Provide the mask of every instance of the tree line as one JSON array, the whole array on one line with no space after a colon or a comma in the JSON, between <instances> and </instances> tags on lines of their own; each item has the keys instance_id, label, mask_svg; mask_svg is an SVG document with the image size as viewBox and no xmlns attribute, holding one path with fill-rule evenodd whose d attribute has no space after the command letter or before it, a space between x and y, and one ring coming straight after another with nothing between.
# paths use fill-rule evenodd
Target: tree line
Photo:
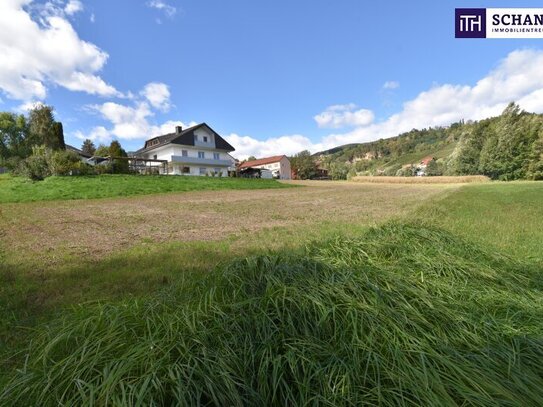
<instances>
[{"instance_id":1,"label":"tree line","mask_svg":"<svg viewBox=\"0 0 543 407\"><path fill-rule=\"evenodd\" d=\"M124 160L115 160L107 166L99 166L93 167L82 161L80 156L76 152L67 150L64 138L63 126L61 122L55 120L54 107L45 105L39 104L29 110L27 115L5 112L0 112L0 166L8 168L13 174L27 177L33 180L40 180L52 175L92 174L104 172L128 173L128 162ZM92 141L87 139L83 142L81 149L84 154L91 156L127 157L127 153L118 141L114 140L109 146L101 145L96 148Z\"/></svg>"},{"instance_id":2,"label":"tree line","mask_svg":"<svg viewBox=\"0 0 543 407\"><path fill-rule=\"evenodd\" d=\"M511 180L522 179L543 180L543 115L525 112L516 103L510 103L500 116L474 122L459 121L448 127L439 127L419 130L415 129L395 137L362 144L340 147L312 156L305 152L292 157L294 169L300 161L304 170L300 172L301 176L309 179L314 175L316 162L329 171L330 179L344 179L357 174L367 175L412 176L417 174L415 158L440 152L440 156L430 162L426 169L426 175L484 175L496 180Z\"/></svg>"}]
</instances>

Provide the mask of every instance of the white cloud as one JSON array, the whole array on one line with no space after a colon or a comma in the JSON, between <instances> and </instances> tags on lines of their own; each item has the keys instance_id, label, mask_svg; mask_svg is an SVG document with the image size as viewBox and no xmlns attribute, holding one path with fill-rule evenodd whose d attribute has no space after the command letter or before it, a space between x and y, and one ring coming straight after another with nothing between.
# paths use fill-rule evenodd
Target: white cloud
<instances>
[{"instance_id":1,"label":"white cloud","mask_svg":"<svg viewBox=\"0 0 543 407\"><path fill-rule=\"evenodd\" d=\"M107 130L109 135L125 140L144 140L156 136L174 132L176 126L189 127L195 125L195 122L186 123L181 121L168 121L160 125L156 125L150 121L154 114L149 104L144 101L138 101L132 106L112 102L108 102L101 104L88 106L89 109L100 114L102 118L112 124L112 128Z\"/></svg>"},{"instance_id":2,"label":"white cloud","mask_svg":"<svg viewBox=\"0 0 543 407\"><path fill-rule=\"evenodd\" d=\"M93 12L90 16L90 18L89 18L91 23L95 23L95 15Z\"/></svg>"},{"instance_id":3,"label":"white cloud","mask_svg":"<svg viewBox=\"0 0 543 407\"><path fill-rule=\"evenodd\" d=\"M421 128L447 125L462 119L470 120L478 120L500 114L510 101L517 101L522 108L539 113L543 111L543 51L529 50L518 50L512 52L492 71L473 86L447 84L435 86L428 90L421 93L414 99L404 103L402 111L391 116L384 121L364 127L359 127L348 133L329 135L323 139L323 144L328 147L355 142L365 142L383 138L392 137L415 128Z\"/></svg>"},{"instance_id":4,"label":"white cloud","mask_svg":"<svg viewBox=\"0 0 543 407\"><path fill-rule=\"evenodd\" d=\"M25 101L35 99L43 100L46 96L48 86L52 83L74 90L105 96L122 96L114 87L105 83L97 74L104 67L109 55L93 44L82 40L64 15L64 11L49 1L43 8L37 8L38 14L35 21L25 7L30 5L32 0L1 0L0 5L0 47L0 89L10 98Z\"/></svg>"},{"instance_id":5,"label":"white cloud","mask_svg":"<svg viewBox=\"0 0 543 407\"><path fill-rule=\"evenodd\" d=\"M239 159L245 159L250 156L255 156L259 158L283 154L288 155L293 155L301 151L308 149L314 152L322 147L318 144L314 144L307 137L300 135L291 135L274 138L270 138L266 140L257 140L248 136L242 136L235 134L231 134L224 138L237 150L232 154Z\"/></svg>"},{"instance_id":6,"label":"white cloud","mask_svg":"<svg viewBox=\"0 0 543 407\"><path fill-rule=\"evenodd\" d=\"M78 0L69 0L64 9L64 12L68 15L72 15L83 10L84 8L82 2Z\"/></svg>"},{"instance_id":7,"label":"white cloud","mask_svg":"<svg viewBox=\"0 0 543 407\"><path fill-rule=\"evenodd\" d=\"M30 101L22 104L12 109L16 112L23 113L21 114L26 114L28 111L33 109L43 104L39 103L41 102L34 101Z\"/></svg>"},{"instance_id":8,"label":"white cloud","mask_svg":"<svg viewBox=\"0 0 543 407\"><path fill-rule=\"evenodd\" d=\"M170 93L169 89L167 85L163 83L148 83L144 88L141 93L150 103L153 107L165 112L170 109Z\"/></svg>"},{"instance_id":9,"label":"white cloud","mask_svg":"<svg viewBox=\"0 0 543 407\"><path fill-rule=\"evenodd\" d=\"M173 18L177 12L177 11L176 7L170 5L162 0L152 0L147 2L147 6L158 10L164 12L165 15L170 18Z\"/></svg>"},{"instance_id":10,"label":"white cloud","mask_svg":"<svg viewBox=\"0 0 543 407\"><path fill-rule=\"evenodd\" d=\"M397 81L386 81L383 85L383 89L389 90L393 90L398 88L400 87L400 83Z\"/></svg>"},{"instance_id":11,"label":"white cloud","mask_svg":"<svg viewBox=\"0 0 543 407\"><path fill-rule=\"evenodd\" d=\"M338 128L369 125L374 120L374 114L370 110L364 109L360 109L356 110L357 106L354 104L346 104L344 105L334 105L330 106L323 112L315 116L314 119L320 128Z\"/></svg>"},{"instance_id":12,"label":"white cloud","mask_svg":"<svg viewBox=\"0 0 543 407\"><path fill-rule=\"evenodd\" d=\"M270 155L295 153L305 149L315 152L345 144L367 142L396 136L414 128L423 128L448 125L461 119L472 120L479 120L500 114L510 101L516 101L524 110L543 114L543 51L531 50L518 50L510 53L497 67L473 86L448 84L438 85L420 93L417 97L404 103L402 110L383 121L371 124L364 122L351 131L344 133L330 134L316 144L303 135L287 136L261 141L248 136L242 137L233 134L227 138L236 149L236 155L242 158L251 155L259 157ZM324 124L342 124L343 115L336 112L354 111L355 105L335 105L326 110L331 113L325 117L315 116Z\"/></svg>"},{"instance_id":13,"label":"white cloud","mask_svg":"<svg viewBox=\"0 0 543 407\"><path fill-rule=\"evenodd\" d=\"M111 132L102 126L97 126L92 129L90 133L86 134L78 130L75 134L76 137L81 140L89 139L97 143L103 144L107 144L112 141L112 137Z\"/></svg>"},{"instance_id":14,"label":"white cloud","mask_svg":"<svg viewBox=\"0 0 543 407\"><path fill-rule=\"evenodd\" d=\"M91 74L80 72L73 72L72 74L64 78L57 79L57 83L66 88L72 91L83 91L87 93L103 96L115 96L120 97L122 96L113 86L109 85L99 77Z\"/></svg>"},{"instance_id":15,"label":"white cloud","mask_svg":"<svg viewBox=\"0 0 543 407\"><path fill-rule=\"evenodd\" d=\"M112 134L121 139L129 140L149 138L150 130L150 126L147 119L153 114L147 103L143 102L138 103L135 107L128 106L112 102L108 102L103 104L90 106L91 109L101 114L103 118L113 124L111 131Z\"/></svg>"}]
</instances>

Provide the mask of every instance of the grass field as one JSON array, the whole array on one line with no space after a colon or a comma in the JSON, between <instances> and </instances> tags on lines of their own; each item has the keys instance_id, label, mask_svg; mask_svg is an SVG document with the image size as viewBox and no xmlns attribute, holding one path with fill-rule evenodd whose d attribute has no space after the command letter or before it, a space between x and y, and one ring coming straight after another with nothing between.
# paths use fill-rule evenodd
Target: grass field
<instances>
[{"instance_id":1,"label":"grass field","mask_svg":"<svg viewBox=\"0 0 543 407\"><path fill-rule=\"evenodd\" d=\"M0 175L0 203L13 202L24 202L54 200L81 199L87 199L128 196L175 192L234 189L256 189L285 188L286 186L274 180L208 177L181 177L118 175L107 175L80 177L49 177L42 181L35 182L19 177L13 177L7 175Z\"/></svg>"},{"instance_id":2,"label":"grass field","mask_svg":"<svg viewBox=\"0 0 543 407\"><path fill-rule=\"evenodd\" d=\"M0 404L69 405L199 404L224 405L271 404L388 405L541 405L543 338L543 184L526 182L456 185L411 185L317 182L298 188L251 191L216 191L79 201L1 204L0 339L4 357Z\"/></svg>"},{"instance_id":3,"label":"grass field","mask_svg":"<svg viewBox=\"0 0 543 407\"><path fill-rule=\"evenodd\" d=\"M412 177L390 176L356 176L352 178L352 182L377 183L400 184L457 184L476 183L489 182L490 180L488 177L480 175L474 175L472 176L452 176Z\"/></svg>"}]
</instances>

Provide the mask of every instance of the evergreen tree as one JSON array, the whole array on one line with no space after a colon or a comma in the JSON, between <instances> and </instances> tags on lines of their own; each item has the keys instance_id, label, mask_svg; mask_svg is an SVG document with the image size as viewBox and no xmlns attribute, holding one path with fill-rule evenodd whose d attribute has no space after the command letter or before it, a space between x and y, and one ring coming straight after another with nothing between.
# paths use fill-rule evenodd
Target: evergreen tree
<instances>
[{"instance_id":1,"label":"evergreen tree","mask_svg":"<svg viewBox=\"0 0 543 407\"><path fill-rule=\"evenodd\" d=\"M54 120L53 109L51 106L43 105L37 105L32 109L30 110L28 120L28 141L30 146L34 146L45 145L48 149L56 150L65 149L65 145L62 124Z\"/></svg>"},{"instance_id":2,"label":"evergreen tree","mask_svg":"<svg viewBox=\"0 0 543 407\"><path fill-rule=\"evenodd\" d=\"M96 150L96 148L92 140L88 139L85 139L83 143L81 149L83 153L88 155L92 156L95 154Z\"/></svg>"}]
</instances>

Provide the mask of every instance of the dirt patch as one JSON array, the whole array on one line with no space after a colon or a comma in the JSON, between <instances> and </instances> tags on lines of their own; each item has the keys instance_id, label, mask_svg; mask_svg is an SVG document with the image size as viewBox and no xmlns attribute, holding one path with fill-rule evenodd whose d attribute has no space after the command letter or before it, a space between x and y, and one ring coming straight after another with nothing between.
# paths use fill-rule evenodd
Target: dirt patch
<instances>
[{"instance_id":1,"label":"dirt patch","mask_svg":"<svg viewBox=\"0 0 543 407\"><path fill-rule=\"evenodd\" d=\"M12 260L20 256L42 264L53 265L75 256L87 259L97 258L142 243L157 243L171 241L218 240L232 235L252 233L266 228L304 225L326 221L368 223L372 224L406 212L414 206L440 191L443 187L420 185L374 185L343 182L304 182L305 188L262 190L192 192L110 199L8 204L0 205L0 232L4 251Z\"/></svg>"}]
</instances>

